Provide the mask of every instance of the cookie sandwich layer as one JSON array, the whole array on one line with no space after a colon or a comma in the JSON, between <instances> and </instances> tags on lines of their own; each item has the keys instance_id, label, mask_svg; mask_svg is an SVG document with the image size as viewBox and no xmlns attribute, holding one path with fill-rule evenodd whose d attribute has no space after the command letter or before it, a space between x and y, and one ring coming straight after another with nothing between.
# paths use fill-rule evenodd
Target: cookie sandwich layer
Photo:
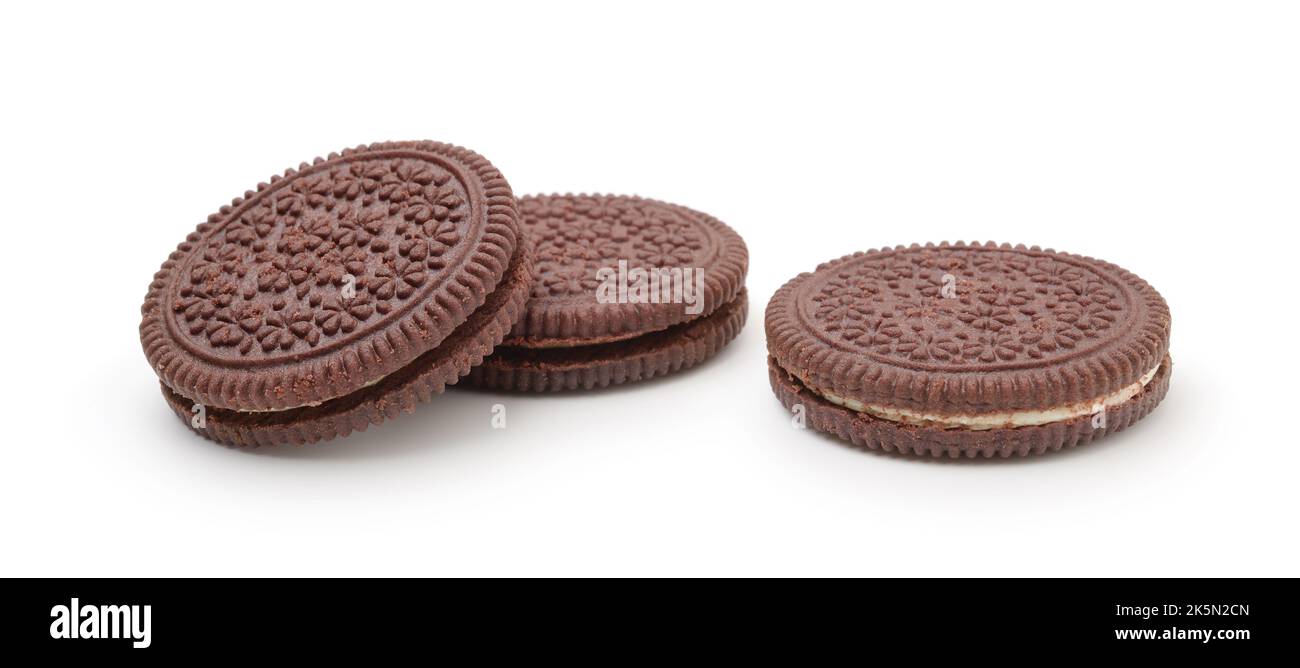
<instances>
[{"instance_id":1,"label":"cookie sandwich layer","mask_svg":"<svg viewBox=\"0 0 1300 668\"><path fill-rule=\"evenodd\" d=\"M592 389L656 377L694 366L718 353L742 328L749 308L744 283L749 258L744 242L732 229L711 216L680 206L637 197L594 195L547 195L520 198L523 228L535 242L536 280L523 317L499 350L471 373L464 384L493 389L540 391Z\"/></svg>"},{"instance_id":2,"label":"cookie sandwich layer","mask_svg":"<svg viewBox=\"0 0 1300 668\"><path fill-rule=\"evenodd\" d=\"M869 432L906 428L912 436L952 432L979 433L962 441L972 452L998 448L997 441L1017 441L1016 431L1077 422L1092 415L1132 404L1138 397L1164 396L1156 382L1168 377L1169 313L1165 302L1151 286L1129 271L1096 259L1032 247L989 244L945 244L891 248L846 256L795 278L780 289L768 305L765 323L772 366L788 378L779 385L879 425Z\"/></svg>"},{"instance_id":3,"label":"cookie sandwich layer","mask_svg":"<svg viewBox=\"0 0 1300 668\"><path fill-rule=\"evenodd\" d=\"M523 291L531 279L531 258L519 231L517 204L505 179L487 160L467 149L436 142L388 142L346 149L278 175L215 212L180 244L155 276L142 307L141 342L152 368L173 397L212 414L263 423L283 423L285 416L320 410L341 398L369 397L420 359L422 367L437 366L425 355L438 349L450 360L499 343L505 332L493 332L500 318L521 315ZM204 434L222 441L219 433Z\"/></svg>"}]
</instances>

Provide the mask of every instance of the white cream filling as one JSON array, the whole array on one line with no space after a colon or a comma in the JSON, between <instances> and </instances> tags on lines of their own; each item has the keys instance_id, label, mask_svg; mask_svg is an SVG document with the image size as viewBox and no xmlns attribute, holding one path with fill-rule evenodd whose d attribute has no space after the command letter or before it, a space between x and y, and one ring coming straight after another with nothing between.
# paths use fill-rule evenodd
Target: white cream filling
<instances>
[{"instance_id":1,"label":"white cream filling","mask_svg":"<svg viewBox=\"0 0 1300 668\"><path fill-rule=\"evenodd\" d=\"M1154 377L1159 370L1158 366L1143 374L1137 382L1096 399L1043 409L972 414L938 414L876 404L868 404L809 387L829 401L837 405L882 419L920 426L982 430L1042 425L1095 414L1124 402L1139 394Z\"/></svg>"}]
</instances>

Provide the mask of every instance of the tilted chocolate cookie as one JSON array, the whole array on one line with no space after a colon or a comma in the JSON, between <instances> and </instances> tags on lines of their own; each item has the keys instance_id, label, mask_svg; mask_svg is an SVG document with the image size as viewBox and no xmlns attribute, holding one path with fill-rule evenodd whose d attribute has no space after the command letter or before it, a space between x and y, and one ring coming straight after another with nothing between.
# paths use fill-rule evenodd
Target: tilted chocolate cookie
<instances>
[{"instance_id":1,"label":"tilted chocolate cookie","mask_svg":"<svg viewBox=\"0 0 1300 668\"><path fill-rule=\"evenodd\" d=\"M487 160L469 150L437 142L396 142L358 146L285 172L212 215L174 251L154 278L142 308L141 338L148 360L162 381L164 395L176 414L201 435L235 446L307 443L346 435L413 408L465 374L500 342L520 316L532 282L531 259L519 231L516 202L505 179Z\"/></svg>"},{"instance_id":2,"label":"tilted chocolate cookie","mask_svg":"<svg viewBox=\"0 0 1300 668\"><path fill-rule=\"evenodd\" d=\"M770 380L779 400L809 426L869 449L934 456L1001 456L1037 454L1086 443L1127 427L1150 412L1167 393L1172 363L1168 355L1171 316L1162 297L1142 279L1112 264L1090 258L1031 247L942 243L858 253L826 264L787 283L774 295L766 311Z\"/></svg>"},{"instance_id":3,"label":"tilted chocolate cookie","mask_svg":"<svg viewBox=\"0 0 1300 668\"><path fill-rule=\"evenodd\" d=\"M519 201L523 227L535 243L536 279L523 316L501 348L471 372L463 384L523 391L590 389L663 375L692 366L714 355L740 332L747 314L747 297L743 286L749 258L745 244L731 228L710 216L676 205L635 197L591 195L526 196Z\"/></svg>"}]
</instances>

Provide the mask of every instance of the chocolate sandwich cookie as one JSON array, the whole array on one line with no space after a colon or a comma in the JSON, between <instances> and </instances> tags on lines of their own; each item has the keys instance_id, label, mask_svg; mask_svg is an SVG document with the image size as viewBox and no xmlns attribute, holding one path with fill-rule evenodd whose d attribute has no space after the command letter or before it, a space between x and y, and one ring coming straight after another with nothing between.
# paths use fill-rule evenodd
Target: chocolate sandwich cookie
<instances>
[{"instance_id":1,"label":"chocolate sandwich cookie","mask_svg":"<svg viewBox=\"0 0 1300 668\"><path fill-rule=\"evenodd\" d=\"M517 206L507 182L487 160L467 149L435 142L376 143L342 151L272 178L213 214L183 241L155 275L142 308L141 338L147 358L161 380L165 399L180 418L205 437L234 446L301 444L343 436L408 411L457 380L501 342L521 314L532 282L532 261L519 229Z\"/></svg>"},{"instance_id":2,"label":"chocolate sandwich cookie","mask_svg":"<svg viewBox=\"0 0 1300 668\"><path fill-rule=\"evenodd\" d=\"M739 333L747 315L747 295L743 287L749 258L745 244L731 228L716 219L685 207L637 197L590 195L527 196L519 200L522 227L535 243L536 278L524 314L501 348L468 375L463 384L493 389L540 391L591 389L668 374L708 360Z\"/></svg>"},{"instance_id":3,"label":"chocolate sandwich cookie","mask_svg":"<svg viewBox=\"0 0 1300 668\"><path fill-rule=\"evenodd\" d=\"M1159 293L1138 276L1105 261L1035 247L944 243L887 249L848 256L796 277L775 294L766 311L770 381L779 400L808 426L866 448L919 455L984 457L1038 454L1083 444L1128 427L1151 411L1167 393L1172 363L1168 354L1171 314Z\"/></svg>"}]
</instances>

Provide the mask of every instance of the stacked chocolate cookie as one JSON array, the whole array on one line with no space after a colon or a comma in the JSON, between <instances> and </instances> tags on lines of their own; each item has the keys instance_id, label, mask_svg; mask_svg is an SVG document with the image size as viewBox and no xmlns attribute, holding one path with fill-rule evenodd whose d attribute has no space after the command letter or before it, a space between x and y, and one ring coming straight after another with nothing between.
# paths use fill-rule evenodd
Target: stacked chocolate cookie
<instances>
[{"instance_id":1,"label":"stacked chocolate cookie","mask_svg":"<svg viewBox=\"0 0 1300 668\"><path fill-rule=\"evenodd\" d=\"M484 388L532 391L591 389L663 375L693 366L713 356L739 333L745 322L748 304L744 283L749 259L745 243L731 228L709 216L684 207L641 198L593 195L526 196L519 201L523 227L533 241L537 276L524 315L498 352L470 372L467 383Z\"/></svg>"},{"instance_id":2,"label":"stacked chocolate cookie","mask_svg":"<svg viewBox=\"0 0 1300 668\"><path fill-rule=\"evenodd\" d=\"M435 142L395 142L356 147L290 169L214 213L181 243L155 275L142 308L141 341L171 409L199 435L234 446L302 444L344 436L413 409L471 372L504 340L510 345L472 378L480 386L530 390L593 388L667 373L703 361L736 335L744 321L746 250L738 236L719 221L683 208L635 198L583 197L526 198L521 209L505 179L486 159L466 149ZM521 227L537 235L540 272L534 272L533 246Z\"/></svg>"}]
</instances>

